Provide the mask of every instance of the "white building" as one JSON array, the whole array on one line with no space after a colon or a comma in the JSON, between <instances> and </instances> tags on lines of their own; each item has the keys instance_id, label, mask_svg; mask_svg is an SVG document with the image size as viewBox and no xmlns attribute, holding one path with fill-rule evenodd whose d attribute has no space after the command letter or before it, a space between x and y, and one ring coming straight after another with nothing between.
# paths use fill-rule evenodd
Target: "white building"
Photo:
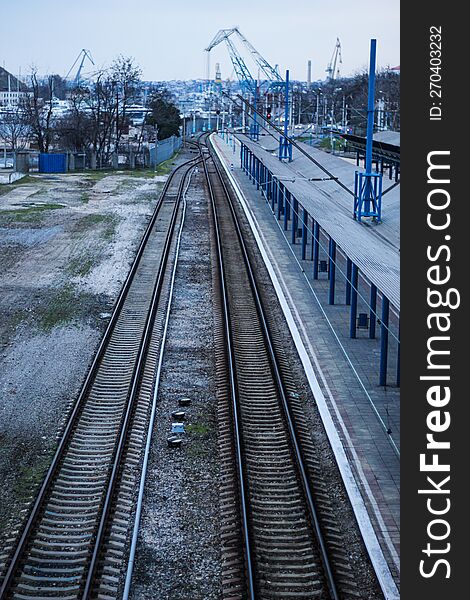
<instances>
[{"instance_id":1,"label":"white building","mask_svg":"<svg viewBox=\"0 0 470 600\"><path fill-rule=\"evenodd\" d=\"M0 106L15 106L19 104L21 100L28 96L28 92L26 86L13 75L11 74L2 67L0 67Z\"/></svg>"}]
</instances>

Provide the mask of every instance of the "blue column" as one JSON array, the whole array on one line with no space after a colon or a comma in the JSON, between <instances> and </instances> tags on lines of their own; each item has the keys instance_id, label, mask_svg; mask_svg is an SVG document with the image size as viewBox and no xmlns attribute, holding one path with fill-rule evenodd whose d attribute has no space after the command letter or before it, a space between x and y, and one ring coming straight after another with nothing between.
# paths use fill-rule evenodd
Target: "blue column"
<instances>
[{"instance_id":1,"label":"blue column","mask_svg":"<svg viewBox=\"0 0 470 600\"><path fill-rule=\"evenodd\" d=\"M372 160L373 138L374 119L375 99L375 78L376 56L376 40L371 38L370 51L369 78L368 87L368 103L366 141L366 150L365 165L366 173L370 174L372 171Z\"/></svg>"},{"instance_id":2,"label":"blue column","mask_svg":"<svg viewBox=\"0 0 470 600\"><path fill-rule=\"evenodd\" d=\"M345 301L346 305L350 305L351 303L351 279L352 263L351 259L347 256L346 273L346 297Z\"/></svg>"},{"instance_id":3,"label":"blue column","mask_svg":"<svg viewBox=\"0 0 470 600\"><path fill-rule=\"evenodd\" d=\"M282 214L284 201L283 192L283 188L282 184L278 181L278 200L277 217L279 221L280 219Z\"/></svg>"},{"instance_id":4,"label":"blue column","mask_svg":"<svg viewBox=\"0 0 470 600\"><path fill-rule=\"evenodd\" d=\"M308 242L308 214L307 210L303 207L302 216L302 260L306 260L306 250Z\"/></svg>"},{"instance_id":5,"label":"blue column","mask_svg":"<svg viewBox=\"0 0 470 600\"><path fill-rule=\"evenodd\" d=\"M381 329L381 342L380 365L379 386L385 386L387 381L388 346L388 336L389 314L389 300L384 296L382 296L382 306Z\"/></svg>"},{"instance_id":6,"label":"blue column","mask_svg":"<svg viewBox=\"0 0 470 600\"><path fill-rule=\"evenodd\" d=\"M260 188L260 162L258 158L256 158L255 176L257 189L258 191Z\"/></svg>"},{"instance_id":7,"label":"blue column","mask_svg":"<svg viewBox=\"0 0 470 600\"><path fill-rule=\"evenodd\" d=\"M290 163L292 160L292 144L287 140L288 132L289 104L289 70L286 71L285 86L285 104L284 127L284 136L280 136L279 141L279 160L283 160L285 157Z\"/></svg>"},{"instance_id":8,"label":"blue column","mask_svg":"<svg viewBox=\"0 0 470 600\"><path fill-rule=\"evenodd\" d=\"M291 196L293 205L292 208L292 228L291 237L292 245L296 243L297 230L298 224L298 200L294 197Z\"/></svg>"},{"instance_id":9,"label":"blue column","mask_svg":"<svg viewBox=\"0 0 470 600\"><path fill-rule=\"evenodd\" d=\"M336 242L330 237L329 244L329 304L333 305L335 296L335 288L336 252Z\"/></svg>"},{"instance_id":10,"label":"blue column","mask_svg":"<svg viewBox=\"0 0 470 600\"><path fill-rule=\"evenodd\" d=\"M377 287L373 284L371 284L370 293L370 318L369 339L375 339L376 331L377 313L376 315L377 299Z\"/></svg>"},{"instance_id":11,"label":"blue column","mask_svg":"<svg viewBox=\"0 0 470 600\"><path fill-rule=\"evenodd\" d=\"M273 177L271 180L271 207L274 214L275 207L275 203L277 198L277 185L276 181Z\"/></svg>"},{"instance_id":12,"label":"blue column","mask_svg":"<svg viewBox=\"0 0 470 600\"><path fill-rule=\"evenodd\" d=\"M313 237L313 278L318 280L319 254L319 245L320 227L317 221L314 222Z\"/></svg>"},{"instance_id":13,"label":"blue column","mask_svg":"<svg viewBox=\"0 0 470 600\"><path fill-rule=\"evenodd\" d=\"M356 338L356 329L357 307L357 299L358 295L357 291L358 285L358 269L357 265L353 263L352 267L351 286L352 286L351 293L350 323L350 338Z\"/></svg>"},{"instance_id":14,"label":"blue column","mask_svg":"<svg viewBox=\"0 0 470 600\"><path fill-rule=\"evenodd\" d=\"M288 222L290 218L290 202L291 196L289 191L284 187L285 196L284 209L284 230L287 231L288 227Z\"/></svg>"}]
</instances>

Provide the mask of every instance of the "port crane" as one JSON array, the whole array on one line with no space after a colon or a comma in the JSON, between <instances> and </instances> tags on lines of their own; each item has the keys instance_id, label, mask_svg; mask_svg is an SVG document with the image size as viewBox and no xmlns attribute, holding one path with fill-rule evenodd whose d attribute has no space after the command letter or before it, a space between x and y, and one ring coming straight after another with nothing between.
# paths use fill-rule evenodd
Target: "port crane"
<instances>
[{"instance_id":1,"label":"port crane","mask_svg":"<svg viewBox=\"0 0 470 600\"><path fill-rule=\"evenodd\" d=\"M81 81L81 72L83 68L86 58L93 65L95 65L91 55L90 50L82 49L69 70L65 78L67 80L76 65L80 60L80 63L76 74L73 80L73 84L77 86Z\"/></svg>"},{"instance_id":2,"label":"port crane","mask_svg":"<svg viewBox=\"0 0 470 600\"><path fill-rule=\"evenodd\" d=\"M339 38L337 38L334 50L331 59L326 68L327 78L333 80L339 77L339 65L337 69L337 65L342 64L341 48L341 44Z\"/></svg>"},{"instance_id":3,"label":"port crane","mask_svg":"<svg viewBox=\"0 0 470 600\"><path fill-rule=\"evenodd\" d=\"M245 61L234 43L233 39L237 38L250 53L257 65L260 72L263 72L270 85L283 83L282 77L254 47L240 31L237 26L231 29L222 29L218 32L205 50L208 54L208 66L209 62L210 51L216 46L223 42L226 44L232 64L243 91L254 94L257 87L256 79L252 75Z\"/></svg>"}]
</instances>

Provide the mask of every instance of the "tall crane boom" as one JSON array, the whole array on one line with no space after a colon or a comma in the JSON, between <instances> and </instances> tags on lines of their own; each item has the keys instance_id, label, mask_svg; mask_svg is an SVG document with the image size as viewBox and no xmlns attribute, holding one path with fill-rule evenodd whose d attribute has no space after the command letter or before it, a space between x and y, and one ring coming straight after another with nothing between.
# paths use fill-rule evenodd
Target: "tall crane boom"
<instances>
[{"instance_id":1,"label":"tall crane boom","mask_svg":"<svg viewBox=\"0 0 470 600\"><path fill-rule=\"evenodd\" d=\"M232 36L236 36L248 50L251 55L258 66L265 75L268 81L275 83L282 83L283 80L277 71L269 64L240 31L237 27L230 29L223 29L218 32L205 50L209 53L213 48L222 42L226 43L233 66L236 74L244 91L255 93L256 87L256 80L252 75L243 58L233 42Z\"/></svg>"},{"instance_id":2,"label":"tall crane boom","mask_svg":"<svg viewBox=\"0 0 470 600\"><path fill-rule=\"evenodd\" d=\"M342 64L341 45L339 38L337 38L334 50L330 61L327 66L326 71L327 75L327 79L334 79L339 76L339 65L337 70L337 65Z\"/></svg>"},{"instance_id":3,"label":"tall crane boom","mask_svg":"<svg viewBox=\"0 0 470 600\"><path fill-rule=\"evenodd\" d=\"M81 58L81 60L77 72L73 80L74 85L80 85L81 76L81 72L84 65L85 60L88 59L91 64L95 65L91 55L90 50L82 49L69 70L65 78L68 79L70 74L73 70L75 66Z\"/></svg>"}]
</instances>

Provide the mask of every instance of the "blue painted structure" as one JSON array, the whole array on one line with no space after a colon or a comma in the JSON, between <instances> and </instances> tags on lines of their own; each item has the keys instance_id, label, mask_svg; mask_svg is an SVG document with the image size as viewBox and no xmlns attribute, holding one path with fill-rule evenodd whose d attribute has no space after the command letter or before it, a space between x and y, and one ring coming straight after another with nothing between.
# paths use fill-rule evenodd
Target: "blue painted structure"
<instances>
[{"instance_id":1,"label":"blue painted structure","mask_svg":"<svg viewBox=\"0 0 470 600\"><path fill-rule=\"evenodd\" d=\"M67 169L67 155L64 153L39 153L39 162L38 166L39 172L44 173L65 173Z\"/></svg>"},{"instance_id":2,"label":"blue painted structure","mask_svg":"<svg viewBox=\"0 0 470 600\"><path fill-rule=\"evenodd\" d=\"M289 108L289 70L286 70L285 87L285 104L284 127L284 136L281 136L279 140L279 160L288 160L290 163L292 160L292 144L288 138L288 130Z\"/></svg>"},{"instance_id":3,"label":"blue painted structure","mask_svg":"<svg viewBox=\"0 0 470 600\"><path fill-rule=\"evenodd\" d=\"M277 219L282 222L282 230L287 231L291 220L290 242L295 245L297 236L302 236L301 247L303 261L308 257L306 252L309 230L312 237L311 257L313 261L313 280L319 279L319 266L326 266L326 260L324 265L320 265L320 234L325 232L320 225L294 195L269 169L247 145L241 141L241 166L253 184L257 185ZM387 297L381 292L381 320L377 320L377 300L379 291L375 285L370 282L369 321L369 338L374 339L376 335L376 324L380 322L380 346L379 385L387 386L388 347L389 341L389 319L390 303ZM346 263L345 284L345 305L349 306L349 338L357 338L357 326L359 291L359 268L349 256L345 255ZM335 291L337 264L337 250L341 250L335 239L328 235L328 249L324 251L328 259L328 276L329 280L328 297L329 304L335 304ZM398 358L396 374L396 385L400 386L400 367ZM308 229L309 219L311 219L312 227ZM302 228L299 234L299 222Z\"/></svg>"},{"instance_id":4,"label":"blue painted structure","mask_svg":"<svg viewBox=\"0 0 470 600\"><path fill-rule=\"evenodd\" d=\"M259 85L255 84L254 95L254 102L253 119L252 123L250 127L250 136L253 141L259 141L259 125L257 121L257 106L258 90L258 86Z\"/></svg>"},{"instance_id":5,"label":"blue painted structure","mask_svg":"<svg viewBox=\"0 0 470 600\"><path fill-rule=\"evenodd\" d=\"M382 184L383 173L372 171L373 130L374 124L375 84L376 50L376 40L372 38L370 49L369 83L368 90L368 102L367 123L365 173L356 171L355 176L354 203L354 218L360 222L363 217L371 217L381 222Z\"/></svg>"}]
</instances>

